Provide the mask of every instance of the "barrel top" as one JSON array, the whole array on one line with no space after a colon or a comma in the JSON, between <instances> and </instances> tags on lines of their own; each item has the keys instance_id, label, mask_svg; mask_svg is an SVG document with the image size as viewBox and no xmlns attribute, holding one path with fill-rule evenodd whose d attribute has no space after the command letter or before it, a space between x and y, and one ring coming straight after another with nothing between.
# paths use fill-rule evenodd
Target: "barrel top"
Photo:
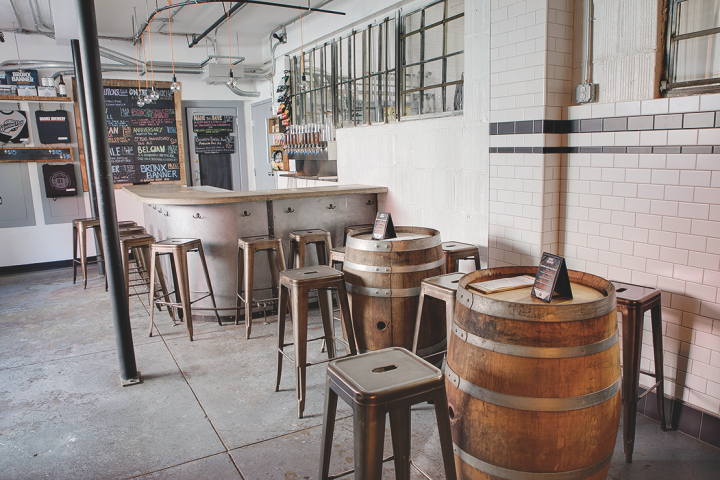
<instances>
[{"instance_id":1,"label":"barrel top","mask_svg":"<svg viewBox=\"0 0 720 480\"><path fill-rule=\"evenodd\" d=\"M480 270L466 275L461 279L457 297L460 304L482 314L511 319L527 321L560 322L573 321L608 314L616 308L615 288L612 283L598 276L572 270L568 271L572 285L573 299L563 298L553 298L550 304L530 296L531 287L486 295L465 289L469 284L479 282L522 275L535 275L538 267L530 266L520 267L505 267Z\"/></svg>"},{"instance_id":2,"label":"barrel top","mask_svg":"<svg viewBox=\"0 0 720 480\"><path fill-rule=\"evenodd\" d=\"M376 240L372 239L372 232L366 229L353 231L349 232L346 241L347 248L364 251L379 252L397 252L421 250L441 246L440 232L430 228L406 226L395 227L397 238L380 240Z\"/></svg>"},{"instance_id":3,"label":"barrel top","mask_svg":"<svg viewBox=\"0 0 720 480\"><path fill-rule=\"evenodd\" d=\"M425 238L429 238L432 236L428 234L419 234L408 232L397 232L397 237L383 240L390 242L412 240ZM372 240L372 232L367 233L363 233L353 236L360 240Z\"/></svg>"}]
</instances>

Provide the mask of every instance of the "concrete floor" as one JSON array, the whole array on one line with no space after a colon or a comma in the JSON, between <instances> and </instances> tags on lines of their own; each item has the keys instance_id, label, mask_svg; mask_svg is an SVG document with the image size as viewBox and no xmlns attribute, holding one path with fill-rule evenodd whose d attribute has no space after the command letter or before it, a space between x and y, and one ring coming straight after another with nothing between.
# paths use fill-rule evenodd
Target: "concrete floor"
<instances>
[{"instance_id":1,"label":"concrete floor","mask_svg":"<svg viewBox=\"0 0 720 480\"><path fill-rule=\"evenodd\" d=\"M109 297L104 291L104 282L92 267L87 291L72 283L70 269L0 276L0 479L48 478L59 479L139 478L144 479L316 479L324 392L324 366L308 368L306 418L297 419L293 371L286 365L280 392L274 392L276 323L273 317L267 325L260 319L254 321L253 338L246 341L244 327L195 321L195 341L190 343L182 326L174 327L166 313L156 315L157 334L151 338L147 335L149 319L145 306L135 296L131 300L131 316L137 362L144 384L121 388ZM657 422L639 414L634 464L625 464L620 434L608 479L717 479L720 475L720 450L678 432L661 432ZM433 409L425 404L413 410L413 459L434 479L444 478ZM340 401L330 473L337 473L353 467L352 419L349 408ZM316 311L310 326L310 337L320 336L321 326ZM321 358L317 341L309 348L310 360ZM395 478L391 461L385 465L383 478ZM386 455L392 453L387 433ZM425 478L413 470L413 479Z\"/></svg>"}]
</instances>

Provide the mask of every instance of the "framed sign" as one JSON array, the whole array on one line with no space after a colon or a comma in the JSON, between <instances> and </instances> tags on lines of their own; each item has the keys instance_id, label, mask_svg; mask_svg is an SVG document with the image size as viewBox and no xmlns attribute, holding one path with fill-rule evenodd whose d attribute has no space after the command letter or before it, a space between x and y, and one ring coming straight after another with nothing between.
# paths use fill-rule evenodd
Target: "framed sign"
<instances>
[{"instance_id":1,"label":"framed sign","mask_svg":"<svg viewBox=\"0 0 720 480\"><path fill-rule=\"evenodd\" d=\"M569 277L564 258L545 252L544 251L537 272L531 293L531 295L545 302L550 303L554 293L564 297L573 298Z\"/></svg>"},{"instance_id":2,"label":"framed sign","mask_svg":"<svg viewBox=\"0 0 720 480\"><path fill-rule=\"evenodd\" d=\"M193 132L199 135L227 135L233 133L233 125L235 118L234 116L212 115L193 115Z\"/></svg>"},{"instance_id":3,"label":"framed sign","mask_svg":"<svg viewBox=\"0 0 720 480\"><path fill-rule=\"evenodd\" d=\"M229 154L235 153L235 136L202 135L204 136L195 136L195 153L200 154L220 154L224 153Z\"/></svg>"}]
</instances>

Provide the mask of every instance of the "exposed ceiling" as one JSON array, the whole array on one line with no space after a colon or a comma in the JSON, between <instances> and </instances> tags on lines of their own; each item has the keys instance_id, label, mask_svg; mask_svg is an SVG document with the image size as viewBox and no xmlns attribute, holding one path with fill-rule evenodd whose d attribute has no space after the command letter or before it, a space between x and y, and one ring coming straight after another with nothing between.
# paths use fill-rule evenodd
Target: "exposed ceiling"
<instances>
[{"instance_id":1,"label":"exposed ceiling","mask_svg":"<svg viewBox=\"0 0 720 480\"><path fill-rule=\"evenodd\" d=\"M73 13L74 0L0 0L0 30L11 30L20 27L26 30L37 30L32 10L37 7L42 21L37 28L44 31L43 24L53 28L53 18L66 18ZM144 24L148 16L155 8L167 5L167 0L95 0L99 36L122 37L133 37L132 18L136 11L140 25ZM280 25L292 20L300 14L299 10L252 4L246 4L231 18L230 29L232 37L238 34L241 39L254 41L263 40ZM152 32L168 32L168 12L173 16L172 23L173 34L185 33L190 34L203 32L225 13L222 3L212 4L189 5L180 9L174 9L158 14L150 26ZM308 7L308 0L266 0L270 3L280 3ZM310 0L310 6L316 8L326 1L322 0ZM13 13L13 3L18 14L17 19ZM225 8L233 2L225 2ZM180 3L184 0L175 0L174 3Z\"/></svg>"}]
</instances>

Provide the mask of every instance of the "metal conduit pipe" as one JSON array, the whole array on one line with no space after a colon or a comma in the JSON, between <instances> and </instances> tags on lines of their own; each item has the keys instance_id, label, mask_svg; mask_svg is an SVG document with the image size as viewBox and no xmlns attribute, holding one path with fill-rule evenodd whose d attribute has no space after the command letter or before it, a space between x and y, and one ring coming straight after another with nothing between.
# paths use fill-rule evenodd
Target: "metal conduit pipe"
<instances>
[{"instance_id":1,"label":"metal conduit pipe","mask_svg":"<svg viewBox=\"0 0 720 480\"><path fill-rule=\"evenodd\" d=\"M260 92L250 92L239 89L237 86L228 85L226 84L227 87L235 94L239 96L248 97L258 97L260 96Z\"/></svg>"},{"instance_id":2,"label":"metal conduit pipe","mask_svg":"<svg viewBox=\"0 0 720 480\"><path fill-rule=\"evenodd\" d=\"M22 30L22 26L20 20L19 14L14 0L9 0L13 11L13 13L16 19L18 25Z\"/></svg>"}]
</instances>

